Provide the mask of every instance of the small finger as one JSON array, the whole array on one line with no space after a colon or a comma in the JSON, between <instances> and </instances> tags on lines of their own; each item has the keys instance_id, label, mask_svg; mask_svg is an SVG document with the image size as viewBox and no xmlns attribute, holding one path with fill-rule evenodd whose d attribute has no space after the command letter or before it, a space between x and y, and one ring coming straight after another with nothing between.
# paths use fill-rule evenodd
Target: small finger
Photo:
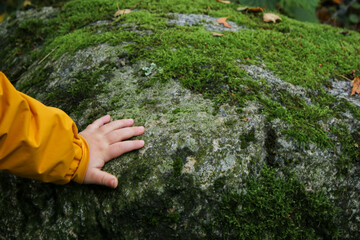
<instances>
[{"instance_id":1,"label":"small finger","mask_svg":"<svg viewBox=\"0 0 360 240\"><path fill-rule=\"evenodd\" d=\"M92 128L98 128L109 122L110 122L111 118L110 115L106 115L96 120L91 124L87 127Z\"/></svg>"},{"instance_id":2,"label":"small finger","mask_svg":"<svg viewBox=\"0 0 360 240\"><path fill-rule=\"evenodd\" d=\"M116 158L117 157L127 152L142 148L144 145L145 144L143 140L132 140L134 141L129 141L119 142L111 145L109 151L109 155L110 159Z\"/></svg>"},{"instance_id":3,"label":"small finger","mask_svg":"<svg viewBox=\"0 0 360 240\"><path fill-rule=\"evenodd\" d=\"M89 178L87 179L89 180L84 183L93 184L103 185L112 188L116 188L118 184L118 181L116 177L111 174L106 172L99 169L94 168L90 174Z\"/></svg>"},{"instance_id":4,"label":"small finger","mask_svg":"<svg viewBox=\"0 0 360 240\"><path fill-rule=\"evenodd\" d=\"M134 124L134 120L132 119L123 119L121 120L117 120L109 123L103 126L102 127L103 130L105 134L113 131L117 129L121 129L123 128L132 126Z\"/></svg>"},{"instance_id":5,"label":"small finger","mask_svg":"<svg viewBox=\"0 0 360 240\"><path fill-rule=\"evenodd\" d=\"M110 144L114 144L114 143L122 141L130 138L136 136L138 136L144 133L145 132L145 128L141 126L139 127L129 127L116 130L115 130L111 132L107 135L107 138Z\"/></svg>"}]
</instances>

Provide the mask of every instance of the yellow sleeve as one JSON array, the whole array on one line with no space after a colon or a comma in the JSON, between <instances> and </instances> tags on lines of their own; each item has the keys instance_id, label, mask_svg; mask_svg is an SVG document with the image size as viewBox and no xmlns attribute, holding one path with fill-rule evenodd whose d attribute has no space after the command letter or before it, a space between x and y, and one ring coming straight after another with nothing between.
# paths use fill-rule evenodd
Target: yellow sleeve
<instances>
[{"instance_id":1,"label":"yellow sleeve","mask_svg":"<svg viewBox=\"0 0 360 240\"><path fill-rule=\"evenodd\" d=\"M72 119L65 113L59 109L46 106L34 99L16 90L2 72L0 72L0 170L6 171L18 176L36 179L45 182L51 182L59 184L65 184L72 180L82 184L85 175L89 159L89 148L85 139L78 134L78 130Z\"/></svg>"}]
</instances>

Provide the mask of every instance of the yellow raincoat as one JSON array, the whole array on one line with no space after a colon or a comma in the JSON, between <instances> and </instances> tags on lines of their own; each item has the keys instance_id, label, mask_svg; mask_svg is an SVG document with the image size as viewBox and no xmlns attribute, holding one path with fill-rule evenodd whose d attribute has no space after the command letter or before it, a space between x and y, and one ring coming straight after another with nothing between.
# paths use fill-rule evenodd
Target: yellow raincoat
<instances>
[{"instance_id":1,"label":"yellow raincoat","mask_svg":"<svg viewBox=\"0 0 360 240\"><path fill-rule=\"evenodd\" d=\"M89 148L85 139L78 134L78 130L75 124L69 116L59 109L46 106L34 99L16 90L2 72L0 72L0 169L22 177L31 178L46 182L51 182L59 184L65 184L72 180L82 184L85 175L89 159Z\"/></svg>"}]
</instances>

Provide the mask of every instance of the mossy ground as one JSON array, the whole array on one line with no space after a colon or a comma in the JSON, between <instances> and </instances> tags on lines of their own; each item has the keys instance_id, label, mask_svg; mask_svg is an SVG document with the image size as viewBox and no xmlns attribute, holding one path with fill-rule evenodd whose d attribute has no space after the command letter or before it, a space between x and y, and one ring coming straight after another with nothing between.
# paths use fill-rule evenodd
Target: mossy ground
<instances>
[{"instance_id":1,"label":"mossy ground","mask_svg":"<svg viewBox=\"0 0 360 240\"><path fill-rule=\"evenodd\" d=\"M331 117L340 117L340 112L349 110L356 119L360 119L360 110L346 102L340 102L323 90L323 86L329 86L329 80L339 75L349 75L351 71L360 69L360 35L356 32L292 20L284 16L282 22L275 24L263 23L261 14L246 14L235 11L238 5L206 0L192 1L188 0L164 1L137 0L121 1L99 0L75 0L57 3L61 11L47 22L40 19L25 20L1 45L0 60L1 68L15 83L21 72L12 75L13 64L20 64L16 60L20 55L29 54L28 60L24 61L24 72L33 62L42 60L48 53L53 52L44 62L95 44L104 43L115 45L128 41L129 61L133 63L140 60L145 60L161 68L143 87L147 87L156 82L164 82L171 78L176 79L186 88L210 98L218 106L225 103L237 106L240 114L246 102L256 100L263 104L262 112L268 116L268 120L279 118L291 125L286 134L303 145L312 142L323 148L333 148L339 141L344 147L344 154L339 162L339 170L346 173L346 169L359 160L358 136L350 135L345 128L334 129L335 141L320 126L319 121L325 121ZM332 226L335 214L322 195L309 196L304 191L304 187L291 180L285 188L285 181L276 179L271 171L265 177L273 177L274 199L282 197L293 189L299 193L302 200L311 202L311 207L304 205L305 211L316 224L325 230L302 227L300 232L297 224L291 220L299 210L291 201L287 204L288 209L279 221L271 218L275 213L271 209L279 203L266 203L266 211L259 213L269 217L269 224L263 227L271 227L274 221L278 221L278 226L287 226L289 231L281 235L297 238L305 231L308 237L337 235ZM239 62L243 64L263 64L285 81L317 92L316 96L309 96L314 104L309 106L299 97L279 92L277 96L279 101L272 100L270 90L251 78L240 66ZM201 26L189 27L176 26L167 22L169 12L204 14L216 17L222 17L248 28L238 32L223 32L225 36L215 37ZM81 111L78 103L104 90L93 87L102 71L90 75L90 81L81 81L89 76L79 76L73 87L59 98L49 95L49 103L59 106L70 99L65 110L72 112ZM224 196L224 205L219 205L228 214L218 219L228 230L229 237L244 231L239 220L246 216L231 212L233 201L235 205L247 197L231 194ZM267 183L260 179L249 183L249 201L260 203L265 197L262 193L251 190L255 185L262 189ZM28 82L28 86L42 85L49 73L45 69ZM113 15L117 10L117 4L120 9L128 8L138 10L115 19ZM94 26L88 25L99 20L110 20L109 24ZM179 161L174 161L175 179L180 177L179 170ZM173 214L165 218L169 221L178 221L180 216ZM156 225L158 220L149 215L149 223ZM135 24L138 31L129 31L129 24ZM254 224L249 227L249 234L257 228ZM254 139L251 134L243 139ZM177 114L181 109L175 109L172 113ZM153 34L141 34L146 30ZM294 194L293 202L299 196ZM312 205L320 202L324 205ZM276 236L277 230L271 231ZM324 214L327 210L329 215Z\"/></svg>"}]
</instances>

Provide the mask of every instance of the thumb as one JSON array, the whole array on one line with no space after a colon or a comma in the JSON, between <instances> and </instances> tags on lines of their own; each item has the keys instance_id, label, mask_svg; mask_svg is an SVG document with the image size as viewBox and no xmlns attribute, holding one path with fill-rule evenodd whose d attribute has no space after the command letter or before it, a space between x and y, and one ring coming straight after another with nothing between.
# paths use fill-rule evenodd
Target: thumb
<instances>
[{"instance_id":1,"label":"thumb","mask_svg":"<svg viewBox=\"0 0 360 240\"><path fill-rule=\"evenodd\" d=\"M107 172L95 168L92 172L89 177L91 177L84 183L103 185L112 188L116 188L118 184L118 182L117 178L113 175Z\"/></svg>"}]
</instances>

